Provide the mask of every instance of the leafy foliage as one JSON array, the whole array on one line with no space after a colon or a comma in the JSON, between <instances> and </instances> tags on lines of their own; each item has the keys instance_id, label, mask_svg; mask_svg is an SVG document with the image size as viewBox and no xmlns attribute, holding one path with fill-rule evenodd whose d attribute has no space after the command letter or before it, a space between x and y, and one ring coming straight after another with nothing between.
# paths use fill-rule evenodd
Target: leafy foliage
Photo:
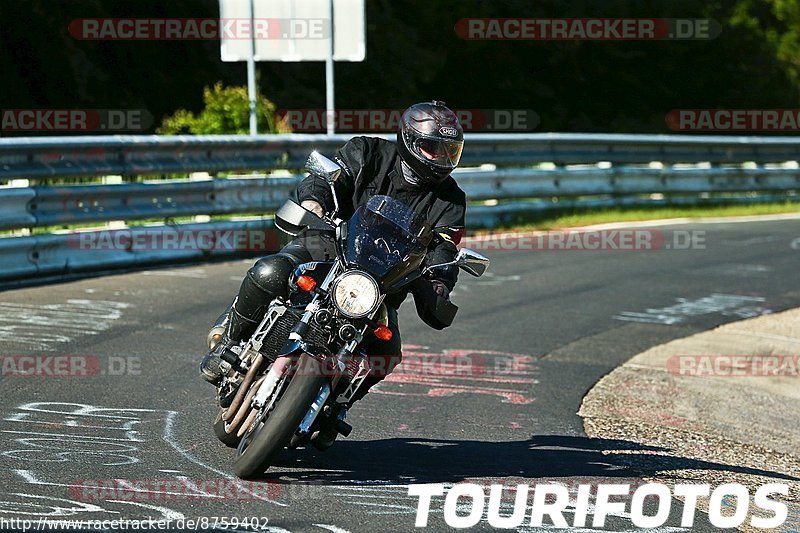
<instances>
[{"instance_id":1,"label":"leafy foliage","mask_svg":"<svg viewBox=\"0 0 800 533\"><path fill-rule=\"evenodd\" d=\"M780 63L782 67L786 67L793 82L797 84L800 79L800 3L796 0L741 0L736 5L730 17L731 26L745 29L756 37Z\"/></svg>"},{"instance_id":2,"label":"leafy foliage","mask_svg":"<svg viewBox=\"0 0 800 533\"><path fill-rule=\"evenodd\" d=\"M224 87L220 82L211 87L206 87L203 92L204 109L197 114L181 109L164 119L157 132L161 134L249 134L249 99L246 87ZM265 97L261 96L256 100L257 129L259 133L288 133L289 129L275 114L275 105Z\"/></svg>"}]
</instances>

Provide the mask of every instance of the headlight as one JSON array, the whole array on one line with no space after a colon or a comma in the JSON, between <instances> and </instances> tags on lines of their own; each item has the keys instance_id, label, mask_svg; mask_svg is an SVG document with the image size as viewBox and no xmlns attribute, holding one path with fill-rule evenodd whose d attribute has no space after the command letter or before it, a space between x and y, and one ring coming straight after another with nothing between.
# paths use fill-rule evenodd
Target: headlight
<instances>
[{"instance_id":1,"label":"headlight","mask_svg":"<svg viewBox=\"0 0 800 533\"><path fill-rule=\"evenodd\" d=\"M377 284L371 276L358 272L349 272L342 275L334 282L332 291L334 303L340 312L351 318L359 318L367 315L377 307L379 299L379 292Z\"/></svg>"}]
</instances>

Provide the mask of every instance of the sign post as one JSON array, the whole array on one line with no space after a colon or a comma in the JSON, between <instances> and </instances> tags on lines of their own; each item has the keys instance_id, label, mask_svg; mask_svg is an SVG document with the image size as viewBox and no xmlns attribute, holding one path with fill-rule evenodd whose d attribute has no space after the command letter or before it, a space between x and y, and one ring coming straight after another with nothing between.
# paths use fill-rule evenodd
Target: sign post
<instances>
[{"instance_id":1,"label":"sign post","mask_svg":"<svg viewBox=\"0 0 800 533\"><path fill-rule=\"evenodd\" d=\"M255 38L255 15L254 0L247 0L248 4L248 11L251 31L251 35L249 40L249 52L247 58L248 98L249 100L249 128L251 136L257 135L257 93L255 67Z\"/></svg>"},{"instance_id":2,"label":"sign post","mask_svg":"<svg viewBox=\"0 0 800 533\"><path fill-rule=\"evenodd\" d=\"M335 133L335 124L334 79L334 63L333 59L334 53L334 9L333 0L328 0L328 20L330 21L329 30L328 48L326 58L326 131L329 136Z\"/></svg>"},{"instance_id":3,"label":"sign post","mask_svg":"<svg viewBox=\"0 0 800 533\"><path fill-rule=\"evenodd\" d=\"M247 62L248 80L248 96L250 103L250 134L255 135L257 89L255 81L255 61L295 62L300 61L324 61L326 76L326 132L331 135L335 130L335 106L334 61L363 61L366 55L365 0L219 0L221 27L227 19L245 19L249 20L250 38L244 39L223 32L221 40L221 59L225 62Z\"/></svg>"}]
</instances>

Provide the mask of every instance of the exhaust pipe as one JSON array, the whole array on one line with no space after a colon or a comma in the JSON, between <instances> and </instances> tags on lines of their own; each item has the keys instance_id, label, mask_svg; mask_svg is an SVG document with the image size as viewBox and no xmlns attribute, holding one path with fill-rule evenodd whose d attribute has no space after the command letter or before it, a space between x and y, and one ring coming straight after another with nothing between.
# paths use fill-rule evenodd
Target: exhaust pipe
<instances>
[{"instance_id":1,"label":"exhaust pipe","mask_svg":"<svg viewBox=\"0 0 800 533\"><path fill-rule=\"evenodd\" d=\"M221 315L218 316L214 324L208 333L207 338L207 343L209 350L213 350L215 346L219 343L230 319L230 313L233 306L238 299L238 295L234 300Z\"/></svg>"},{"instance_id":2,"label":"exhaust pipe","mask_svg":"<svg viewBox=\"0 0 800 533\"><path fill-rule=\"evenodd\" d=\"M225 326L214 326L209 330L207 337L207 343L210 351L214 349L216 345L220 342L223 334L225 330Z\"/></svg>"},{"instance_id":3,"label":"exhaust pipe","mask_svg":"<svg viewBox=\"0 0 800 533\"><path fill-rule=\"evenodd\" d=\"M258 412L250 409L250 403L255 395L260 386L266 378L266 376L261 376L250 389L240 407L229 424L226 423L226 431L230 428L229 433L232 433L238 429L237 436L242 436L247 427L251 424L254 417L252 414ZM244 424L240 425L245 416L249 416L248 417Z\"/></svg>"},{"instance_id":4,"label":"exhaust pipe","mask_svg":"<svg viewBox=\"0 0 800 533\"><path fill-rule=\"evenodd\" d=\"M254 361L251 365L231 404L223 413L222 418L226 421L231 421L239 409L245 396L246 396L250 387L262 364L263 359L263 355L259 353Z\"/></svg>"}]
</instances>

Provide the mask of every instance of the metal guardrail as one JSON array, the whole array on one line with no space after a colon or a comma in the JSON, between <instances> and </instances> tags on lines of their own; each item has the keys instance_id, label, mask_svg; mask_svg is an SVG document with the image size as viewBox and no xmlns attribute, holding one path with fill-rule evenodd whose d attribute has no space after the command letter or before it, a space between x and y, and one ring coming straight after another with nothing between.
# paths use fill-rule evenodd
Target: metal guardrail
<instances>
[{"instance_id":1,"label":"metal guardrail","mask_svg":"<svg viewBox=\"0 0 800 533\"><path fill-rule=\"evenodd\" d=\"M45 186L15 189L14 196L6 200L0 195L0 230L121 220L164 219L202 214L211 215L272 212L279 207L296 186L297 178L284 178L181 180L169 180L158 183L134 183L108 185Z\"/></svg>"},{"instance_id":2,"label":"metal guardrail","mask_svg":"<svg viewBox=\"0 0 800 533\"><path fill-rule=\"evenodd\" d=\"M109 222L163 219L207 215L272 213L294 188L308 153L315 149L329 154L353 136L293 135L247 136L136 136L0 139L0 182L27 180L26 186L0 188L0 230ZM639 204L649 195L669 195L675 202L690 203L725 192L727 201L752 201L792 197L800 186L800 170L796 161L800 153L800 138L652 135L536 134L469 134L458 180L471 201L491 201L468 209L468 224L490 226L527 212L558 206ZM249 250L71 250L68 234L42 235L0 238L0 281L206 258ZM121 184L60 184L74 179L109 175L166 177L204 171L214 175L277 170L297 171L295 175L201 179L165 179ZM148 228L149 232L243 227L272 232L269 221L217 222ZM49 185L42 181L55 179L59 184ZM538 163L550 163L546 169Z\"/></svg>"},{"instance_id":3,"label":"metal guardrail","mask_svg":"<svg viewBox=\"0 0 800 533\"><path fill-rule=\"evenodd\" d=\"M235 255L266 254L279 248L279 236L273 227L272 220L260 219L254 220L156 226L138 226L134 228L47 234L20 237L0 238L0 286L10 286L35 279L60 278L70 275L79 275L93 272L135 268L194 261L200 261ZM224 236L225 232L238 234L257 233L263 234L256 248L249 246L237 246L237 242L230 240L221 245L213 241L215 236ZM181 242L187 235L192 237L190 245L185 247ZM162 243L166 241L172 245L153 247L153 243ZM204 238L205 234L210 234L210 238Z\"/></svg>"},{"instance_id":4,"label":"metal guardrail","mask_svg":"<svg viewBox=\"0 0 800 533\"><path fill-rule=\"evenodd\" d=\"M330 154L353 135L332 135L287 134L263 136L95 136L60 138L0 138L0 179L92 176L127 174L144 175L203 171L210 172L281 169L300 169L312 148ZM544 133L540 134L468 134L462 165L467 166L491 163L501 166L551 162L562 165L607 161L616 164L647 163L654 160L669 163L708 162L718 164L738 164L744 161L768 163L796 160L800 151L800 139L793 137L743 137L721 136L571 134Z\"/></svg>"},{"instance_id":5,"label":"metal guardrail","mask_svg":"<svg viewBox=\"0 0 800 533\"><path fill-rule=\"evenodd\" d=\"M271 212L278 208L296 186L299 176L193 180L171 180L158 183L133 183L114 185L41 186L9 189L0 194L0 230L124 220L129 221L190 216L200 214L215 215ZM737 168L668 168L614 167L610 168L557 169L503 168L490 171L472 170L457 173L457 179L471 201L492 200L508 200L543 197L573 198L582 196L662 194L737 193L755 192L772 193L800 188L800 169L785 168L759 169Z\"/></svg>"}]
</instances>

